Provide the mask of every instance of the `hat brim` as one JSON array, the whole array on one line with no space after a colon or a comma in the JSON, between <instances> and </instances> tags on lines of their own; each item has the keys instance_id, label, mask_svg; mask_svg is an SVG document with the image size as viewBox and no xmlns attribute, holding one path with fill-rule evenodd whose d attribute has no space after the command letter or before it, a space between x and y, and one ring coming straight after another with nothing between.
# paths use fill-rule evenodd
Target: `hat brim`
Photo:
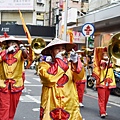
<instances>
[{"instance_id":1,"label":"hat brim","mask_svg":"<svg viewBox=\"0 0 120 120\"><path fill-rule=\"evenodd\" d=\"M78 50L75 52L80 53L84 53L86 51L82 50Z\"/></svg>"},{"instance_id":2,"label":"hat brim","mask_svg":"<svg viewBox=\"0 0 120 120\"><path fill-rule=\"evenodd\" d=\"M22 44L22 41L16 40L6 40L2 41L3 42L1 43L6 45L8 42L13 41L17 42L18 44Z\"/></svg>"},{"instance_id":3,"label":"hat brim","mask_svg":"<svg viewBox=\"0 0 120 120\"><path fill-rule=\"evenodd\" d=\"M75 48L77 45L73 43L58 43L60 44L55 44L51 46L46 47L48 46L46 46L41 52L42 55L51 55L50 50L52 49L50 48L58 45L65 45L66 49L67 53L68 52Z\"/></svg>"},{"instance_id":4,"label":"hat brim","mask_svg":"<svg viewBox=\"0 0 120 120\"><path fill-rule=\"evenodd\" d=\"M93 49L87 48L83 49L87 52L93 52Z\"/></svg>"},{"instance_id":5,"label":"hat brim","mask_svg":"<svg viewBox=\"0 0 120 120\"><path fill-rule=\"evenodd\" d=\"M15 41L19 44L22 44L22 41L18 38L16 38L12 36L11 36L7 38L2 38L1 42L3 43L1 44L6 44L10 41Z\"/></svg>"}]
</instances>

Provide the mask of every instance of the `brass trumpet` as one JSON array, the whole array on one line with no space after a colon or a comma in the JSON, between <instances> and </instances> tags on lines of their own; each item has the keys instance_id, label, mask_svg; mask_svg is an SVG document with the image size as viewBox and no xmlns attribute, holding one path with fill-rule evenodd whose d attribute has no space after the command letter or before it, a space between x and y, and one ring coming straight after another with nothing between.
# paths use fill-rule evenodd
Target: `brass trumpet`
<instances>
[{"instance_id":1,"label":"brass trumpet","mask_svg":"<svg viewBox=\"0 0 120 120\"><path fill-rule=\"evenodd\" d=\"M46 42L41 38L37 38L33 39L33 40L31 44L31 46L32 50L36 53L34 54L40 54L42 50L46 45Z\"/></svg>"}]
</instances>

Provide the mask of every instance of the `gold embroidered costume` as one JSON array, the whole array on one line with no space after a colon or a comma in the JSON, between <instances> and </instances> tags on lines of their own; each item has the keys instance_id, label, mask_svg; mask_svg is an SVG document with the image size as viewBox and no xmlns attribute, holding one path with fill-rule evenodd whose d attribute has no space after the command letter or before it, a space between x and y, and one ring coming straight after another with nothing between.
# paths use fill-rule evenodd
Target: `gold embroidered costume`
<instances>
[{"instance_id":1,"label":"gold embroidered costume","mask_svg":"<svg viewBox=\"0 0 120 120\"><path fill-rule=\"evenodd\" d=\"M40 65L41 66L39 69L41 81L43 85L41 99L41 114L39 115L43 116L43 119L41 120L52 120L56 119L75 120L82 120L79 107L78 97L75 85L75 81L77 80L81 80L83 78L84 74L84 70L81 65L83 64L79 63L78 62L78 67L76 71L73 72L68 64L64 63L62 60L58 60L58 58L55 63L51 65L45 62L41 62Z\"/></svg>"}]
</instances>

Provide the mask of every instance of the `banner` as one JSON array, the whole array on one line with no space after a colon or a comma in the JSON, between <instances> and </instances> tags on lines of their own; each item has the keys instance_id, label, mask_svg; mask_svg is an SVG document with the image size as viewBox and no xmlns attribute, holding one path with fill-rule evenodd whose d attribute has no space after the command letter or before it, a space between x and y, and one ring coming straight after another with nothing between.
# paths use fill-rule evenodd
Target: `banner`
<instances>
[{"instance_id":1,"label":"banner","mask_svg":"<svg viewBox=\"0 0 120 120\"><path fill-rule=\"evenodd\" d=\"M20 17L22 22L23 28L27 37L29 45L30 43L31 45L32 40L31 36L27 27L25 23L24 19L20 10L19 11ZM29 54L28 63L26 67L27 69L31 66L33 59L33 52L30 46L29 48Z\"/></svg>"},{"instance_id":2,"label":"banner","mask_svg":"<svg viewBox=\"0 0 120 120\"><path fill-rule=\"evenodd\" d=\"M27 27L25 23L24 19L20 10L19 11L20 17L22 22L23 28L25 32L26 36L28 39L28 43L31 44L32 40L31 36Z\"/></svg>"}]
</instances>

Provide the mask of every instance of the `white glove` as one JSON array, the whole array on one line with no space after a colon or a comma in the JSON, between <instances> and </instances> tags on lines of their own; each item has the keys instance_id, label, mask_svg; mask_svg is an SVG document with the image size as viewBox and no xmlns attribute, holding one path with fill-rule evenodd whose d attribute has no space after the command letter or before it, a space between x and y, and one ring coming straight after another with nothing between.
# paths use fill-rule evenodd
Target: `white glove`
<instances>
[{"instance_id":1,"label":"white glove","mask_svg":"<svg viewBox=\"0 0 120 120\"><path fill-rule=\"evenodd\" d=\"M63 59L63 58L65 51L61 51L63 52L58 52L60 53L56 54L55 58L58 58Z\"/></svg>"},{"instance_id":2,"label":"white glove","mask_svg":"<svg viewBox=\"0 0 120 120\"><path fill-rule=\"evenodd\" d=\"M11 51L15 52L15 46L10 46L7 50L7 52L13 52Z\"/></svg>"},{"instance_id":3,"label":"white glove","mask_svg":"<svg viewBox=\"0 0 120 120\"><path fill-rule=\"evenodd\" d=\"M74 63L76 63L78 60L78 55L73 48L72 51L70 53L70 60Z\"/></svg>"},{"instance_id":4,"label":"white glove","mask_svg":"<svg viewBox=\"0 0 120 120\"><path fill-rule=\"evenodd\" d=\"M23 44L20 44L20 49L22 50L26 50L26 49Z\"/></svg>"}]
</instances>

